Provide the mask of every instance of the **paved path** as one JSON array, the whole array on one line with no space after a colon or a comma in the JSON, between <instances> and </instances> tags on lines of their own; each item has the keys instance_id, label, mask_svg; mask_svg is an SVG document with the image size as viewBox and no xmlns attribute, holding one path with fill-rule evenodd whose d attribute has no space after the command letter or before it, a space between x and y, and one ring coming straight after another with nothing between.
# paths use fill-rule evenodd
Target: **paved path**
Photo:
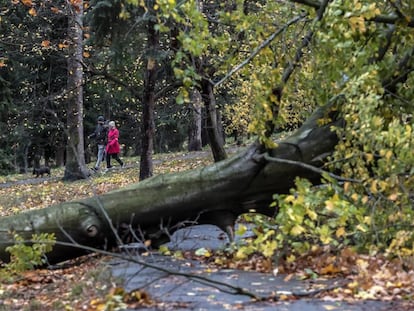
<instances>
[{"instance_id":1,"label":"paved path","mask_svg":"<svg viewBox=\"0 0 414 311\"><path fill-rule=\"evenodd\" d=\"M306 311L332 310L347 311L391 311L407 310L392 302L371 301L352 303L333 301L326 301L309 297L293 301L266 302L253 300L248 296L235 293L233 288L198 279L192 279L181 275L173 274L121 260L117 260L111 263L114 275L124 278L126 291L143 288L156 300L163 303L164 309L146 308L139 310L221 310ZM205 265L195 261L183 260L176 259L154 253L147 257L140 257L147 263L175 272L200 276L239 288L245 289L259 297L268 297L274 294L290 293L305 294L327 286L333 286L344 280L314 281L310 280L302 281L296 280L284 281L284 275L274 276L270 274L227 269L215 271L209 271ZM177 231L173 237L173 241L168 244L169 248L182 250L197 249L201 247L210 248L223 247L222 233L218 228L208 225L203 225Z\"/></svg>"}]
</instances>

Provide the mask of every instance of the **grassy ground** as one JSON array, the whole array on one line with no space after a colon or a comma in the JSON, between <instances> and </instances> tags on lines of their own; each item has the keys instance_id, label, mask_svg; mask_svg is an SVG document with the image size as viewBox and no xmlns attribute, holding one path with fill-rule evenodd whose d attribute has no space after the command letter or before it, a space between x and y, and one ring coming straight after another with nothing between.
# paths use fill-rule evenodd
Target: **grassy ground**
<instances>
[{"instance_id":1,"label":"grassy ground","mask_svg":"<svg viewBox=\"0 0 414 311\"><path fill-rule=\"evenodd\" d=\"M51 177L35 178L31 172L24 174L17 174L0 177L0 217L18 213L29 210L43 208L47 206L75 199L98 195L127 185L133 183L138 182L139 170L139 157L123 158L127 168L122 169L116 167L108 172L104 173L104 165L99 173L93 173L89 179L72 182L65 182L61 180L64 174L64 168L52 168ZM199 152L184 152L178 153L158 154L154 156L154 175L187 170L212 163L212 157L208 151L203 151ZM89 167L93 166L92 162Z\"/></svg>"}]
</instances>

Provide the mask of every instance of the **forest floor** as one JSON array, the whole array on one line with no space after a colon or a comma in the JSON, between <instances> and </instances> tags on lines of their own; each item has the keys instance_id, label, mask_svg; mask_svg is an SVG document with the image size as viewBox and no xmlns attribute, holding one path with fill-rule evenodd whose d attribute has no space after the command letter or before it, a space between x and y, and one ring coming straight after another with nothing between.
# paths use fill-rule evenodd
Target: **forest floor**
<instances>
[{"instance_id":1,"label":"forest floor","mask_svg":"<svg viewBox=\"0 0 414 311\"><path fill-rule=\"evenodd\" d=\"M225 253L227 237L217 228L210 226L199 226L183 231L177 231L170 243L160 251L136 250L134 245L120 253L115 253L111 256L95 253L49 267L13 274L3 267L0 271L0 310L226 310L347 310L351 311L386 310L414 310L414 271L407 268L407 263L400 260L390 261L380 256L373 257L346 250L339 254L333 254L321 249L300 258L288 266L278 266L264 257L255 255L244 261L236 261ZM92 175L90 179L69 183L62 182L63 169L53 169L51 177L35 178L30 174L12 175L0 178L0 217L28 210L41 208L76 198L98 195L138 181L139 160L135 158L124 158L127 167L123 169L117 168L106 173L102 171ZM154 174L183 171L212 163L211 153L207 151L154 155ZM232 148L230 152L236 152L238 148Z\"/></svg>"}]
</instances>

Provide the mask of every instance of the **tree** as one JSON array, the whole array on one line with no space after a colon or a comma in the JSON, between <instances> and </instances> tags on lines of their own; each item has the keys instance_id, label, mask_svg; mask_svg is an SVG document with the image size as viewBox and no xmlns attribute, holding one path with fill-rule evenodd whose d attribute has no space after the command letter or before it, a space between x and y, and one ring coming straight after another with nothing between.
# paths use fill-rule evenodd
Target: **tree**
<instances>
[{"instance_id":1,"label":"tree","mask_svg":"<svg viewBox=\"0 0 414 311\"><path fill-rule=\"evenodd\" d=\"M38 4L28 1L23 3L2 1L2 8L7 8L2 11L1 49L3 53L1 57L1 73L5 88L2 94L2 102L8 101L6 105L2 106L3 128L4 132L9 134L1 139L4 153L3 162L8 164L4 165L5 173L11 170L26 172L28 167L33 165L35 159L49 160L52 165L54 152L48 152L60 139L56 138L63 136L65 111L60 103L66 81L66 59L61 52L64 48L64 39L67 33L65 16L59 2ZM14 101L7 100L8 93Z\"/></svg>"},{"instance_id":2,"label":"tree","mask_svg":"<svg viewBox=\"0 0 414 311\"><path fill-rule=\"evenodd\" d=\"M148 51L146 62L147 63L146 70L144 77L144 83L143 98L142 102L143 106L142 139L142 146L139 177L141 181L153 175L153 169L152 156L154 149L155 121L154 123L155 95L155 90L157 67L158 67L156 54L159 44L159 36L155 26L157 26L153 16L148 19L147 30L148 35L147 39ZM155 14L152 9L154 5L153 1L149 1L147 7L151 15Z\"/></svg>"},{"instance_id":3,"label":"tree","mask_svg":"<svg viewBox=\"0 0 414 311\"><path fill-rule=\"evenodd\" d=\"M191 95L190 112L190 122L188 132L188 151L198 151L202 149L202 139L201 137L202 123L201 94L197 90L193 90Z\"/></svg>"},{"instance_id":4,"label":"tree","mask_svg":"<svg viewBox=\"0 0 414 311\"><path fill-rule=\"evenodd\" d=\"M91 74L98 74L129 91L135 99L142 106L136 109L137 120L141 127L133 134L137 141L137 152L141 155L140 166L140 179L148 178L153 175L152 155L156 149L154 145L156 141L155 131L162 131L162 125L158 126L155 114L156 108L156 102L167 103L172 102L168 99L169 93L174 92L174 80L171 74L171 66L168 62L170 57L168 40L160 37L158 27L158 18L153 1L142 2L139 6L130 4L121 6L119 2L95 3L91 13L91 24L96 38L97 46L101 46L101 42L111 42L109 54L114 56L111 60L118 70L93 70ZM129 75L124 75L125 67L132 67ZM131 30L138 28L142 31L136 32ZM162 132L160 136L166 136ZM160 137L160 145L162 144Z\"/></svg>"},{"instance_id":5,"label":"tree","mask_svg":"<svg viewBox=\"0 0 414 311\"><path fill-rule=\"evenodd\" d=\"M68 36L71 42L69 47L68 68L68 90L67 101L68 105L67 112L67 134L66 163L64 176L64 180L74 180L84 178L90 175L85 162L83 123L84 112L83 107L83 32L82 28L83 26L83 1L69 3L69 10L71 13L69 17L68 32Z\"/></svg>"}]
</instances>

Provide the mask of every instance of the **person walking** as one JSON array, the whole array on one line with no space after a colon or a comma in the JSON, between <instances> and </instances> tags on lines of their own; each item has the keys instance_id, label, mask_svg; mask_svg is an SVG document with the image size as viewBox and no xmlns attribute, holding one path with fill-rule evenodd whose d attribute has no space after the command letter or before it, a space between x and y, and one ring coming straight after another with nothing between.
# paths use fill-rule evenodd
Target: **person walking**
<instances>
[{"instance_id":1,"label":"person walking","mask_svg":"<svg viewBox=\"0 0 414 311\"><path fill-rule=\"evenodd\" d=\"M101 163L104 160L106 143L107 143L108 129L106 125L104 124L105 120L103 116L99 116L97 119L97 125L93 133L88 136L89 139L94 138L97 144L98 151L97 152L97 160L93 169L93 170L98 171L100 167Z\"/></svg>"},{"instance_id":2,"label":"person walking","mask_svg":"<svg viewBox=\"0 0 414 311\"><path fill-rule=\"evenodd\" d=\"M114 121L111 121L108 123L109 127L108 136L106 148L106 154L107 170L111 168L112 168L111 163L111 157L115 159L121 166L121 167L125 167L123 162L119 157L120 149L120 145L118 140L119 136L119 132L116 126Z\"/></svg>"}]
</instances>

